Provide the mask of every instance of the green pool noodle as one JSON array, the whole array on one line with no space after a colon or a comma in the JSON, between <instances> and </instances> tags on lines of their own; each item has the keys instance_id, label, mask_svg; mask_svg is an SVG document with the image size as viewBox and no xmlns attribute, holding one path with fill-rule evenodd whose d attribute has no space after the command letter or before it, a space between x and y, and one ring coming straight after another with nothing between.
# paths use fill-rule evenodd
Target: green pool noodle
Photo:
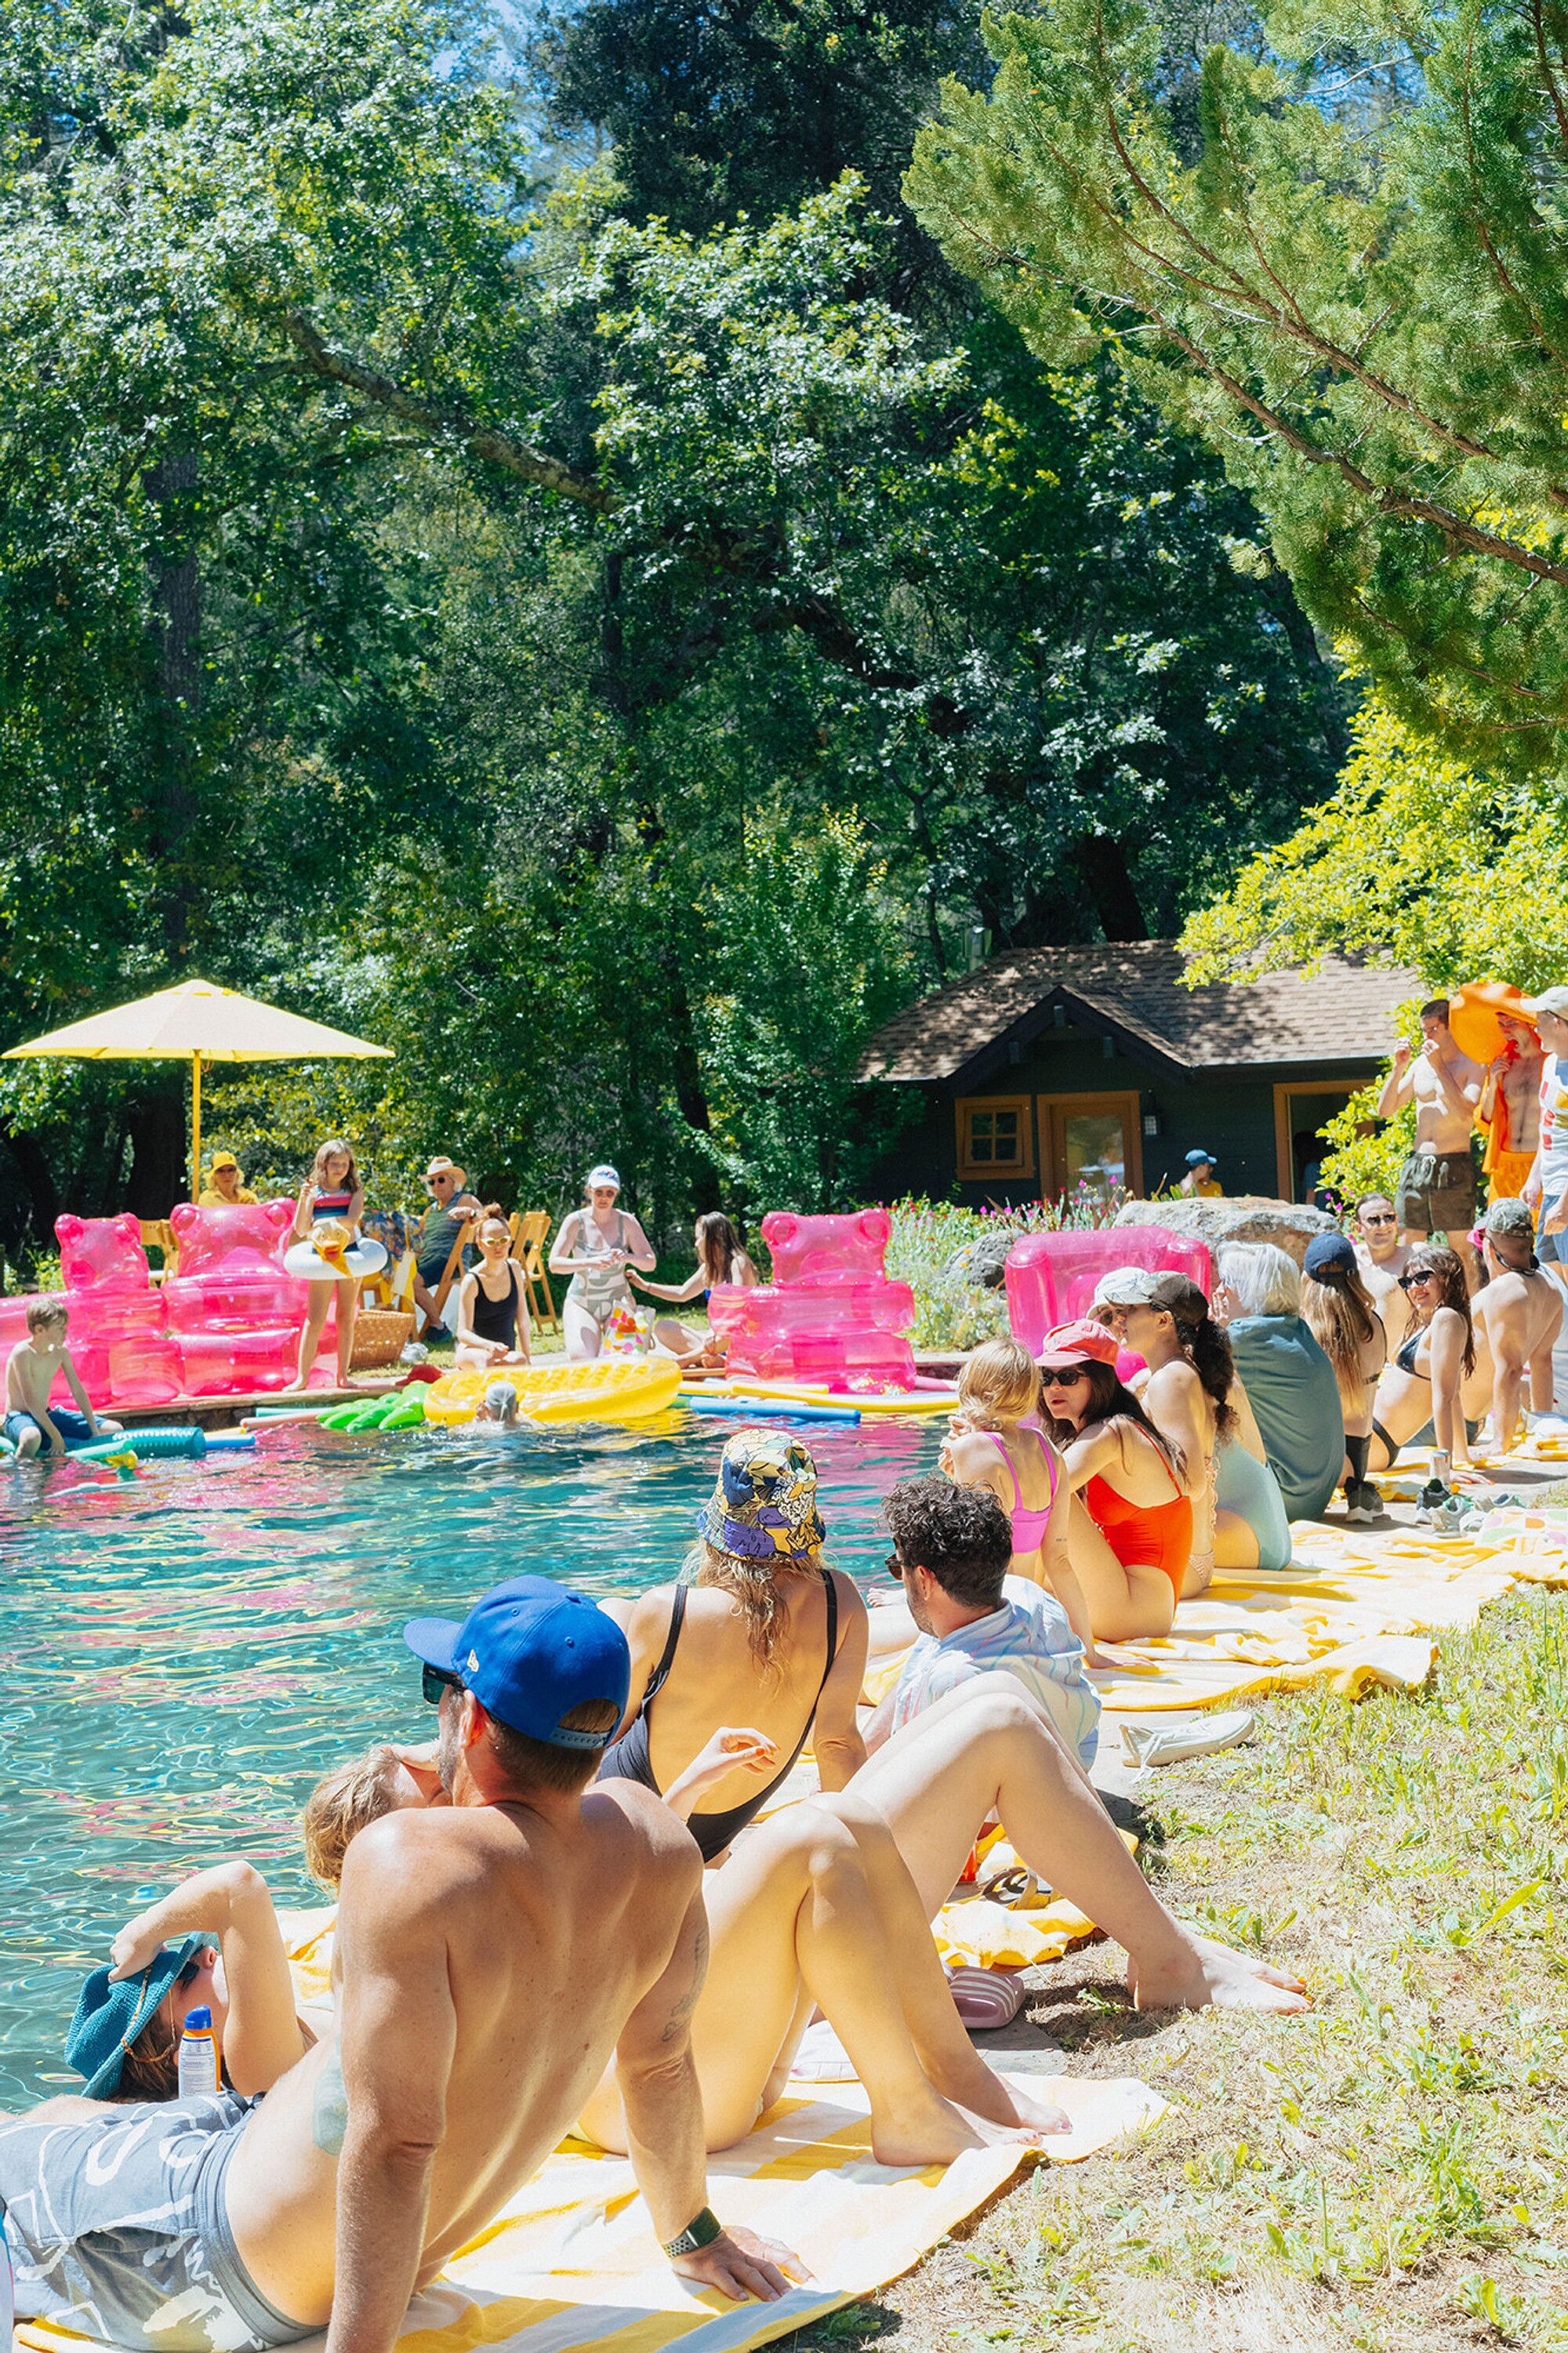
<instances>
[{"instance_id":1,"label":"green pool noodle","mask_svg":"<svg viewBox=\"0 0 1568 2353\"><path fill-rule=\"evenodd\" d=\"M422 1386L416 1385L396 1399L392 1409L382 1419L380 1427L384 1430L396 1430L423 1426L426 1420L425 1400Z\"/></svg>"},{"instance_id":2,"label":"green pool noodle","mask_svg":"<svg viewBox=\"0 0 1568 2353\"><path fill-rule=\"evenodd\" d=\"M132 1450L140 1460L183 1458L200 1459L206 1451L205 1433L198 1427L168 1427L131 1430L73 1451L74 1460L101 1460L112 1453Z\"/></svg>"},{"instance_id":3,"label":"green pool noodle","mask_svg":"<svg viewBox=\"0 0 1568 2353\"><path fill-rule=\"evenodd\" d=\"M348 1428L363 1409L359 1399L333 1406L319 1417L321 1426L325 1429L341 1430Z\"/></svg>"},{"instance_id":4,"label":"green pool noodle","mask_svg":"<svg viewBox=\"0 0 1568 2353\"><path fill-rule=\"evenodd\" d=\"M361 1408L345 1426L352 1431L379 1430L390 1408L386 1398L380 1397Z\"/></svg>"}]
</instances>

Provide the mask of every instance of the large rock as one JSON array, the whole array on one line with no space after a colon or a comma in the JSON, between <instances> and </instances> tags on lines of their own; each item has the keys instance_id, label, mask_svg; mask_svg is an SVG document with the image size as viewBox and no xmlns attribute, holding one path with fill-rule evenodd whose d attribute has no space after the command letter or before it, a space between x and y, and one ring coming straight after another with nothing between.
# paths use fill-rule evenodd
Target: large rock
<instances>
[{"instance_id":1,"label":"large rock","mask_svg":"<svg viewBox=\"0 0 1568 2353\"><path fill-rule=\"evenodd\" d=\"M1214 1199L1177 1197L1151 1201L1130 1201L1119 1211L1116 1226L1163 1225L1179 1233L1197 1236L1213 1250L1230 1243L1270 1243L1285 1250L1300 1265L1307 1243L1313 1235L1336 1229L1336 1219L1317 1208L1249 1196Z\"/></svg>"},{"instance_id":2,"label":"large rock","mask_svg":"<svg viewBox=\"0 0 1568 2353\"><path fill-rule=\"evenodd\" d=\"M1006 1259L1020 1237L1010 1228L1000 1226L963 1244L952 1256L943 1271L944 1278L977 1289L996 1289L1002 1287Z\"/></svg>"}]
</instances>

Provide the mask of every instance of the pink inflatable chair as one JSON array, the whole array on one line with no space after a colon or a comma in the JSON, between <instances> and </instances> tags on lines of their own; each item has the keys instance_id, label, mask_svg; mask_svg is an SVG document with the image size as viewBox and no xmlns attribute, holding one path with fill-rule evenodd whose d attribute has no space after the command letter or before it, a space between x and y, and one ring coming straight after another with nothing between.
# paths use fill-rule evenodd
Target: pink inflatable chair
<instances>
[{"instance_id":1,"label":"pink inflatable chair","mask_svg":"<svg viewBox=\"0 0 1568 2353\"><path fill-rule=\"evenodd\" d=\"M186 1203L176 1206L169 1219L179 1250L179 1273L164 1282L163 1294L186 1390L191 1395L231 1395L285 1388L292 1381L308 1302L308 1286L284 1271L281 1255L296 1213L292 1200L279 1198L261 1204L208 1208ZM321 1360L336 1345L331 1318L310 1379L317 1387L335 1380L335 1356L323 1369Z\"/></svg>"},{"instance_id":2,"label":"pink inflatable chair","mask_svg":"<svg viewBox=\"0 0 1568 2353\"><path fill-rule=\"evenodd\" d=\"M94 1407L163 1404L179 1393L179 1366L165 1335L163 1304L153 1286L137 1219L130 1213L89 1220L67 1212L56 1220L68 1319L68 1344L81 1383ZM70 1394L60 1378L51 1392L52 1400L68 1404Z\"/></svg>"},{"instance_id":3,"label":"pink inflatable chair","mask_svg":"<svg viewBox=\"0 0 1568 2353\"><path fill-rule=\"evenodd\" d=\"M821 1383L851 1392L914 1388L918 1377L906 1333L915 1312L910 1286L886 1280L882 1263L892 1224L886 1210L873 1209L853 1214L803 1217L788 1212L769 1213L761 1230L773 1261L774 1282L750 1289L717 1285L710 1294L710 1324L729 1337L728 1365L769 1379Z\"/></svg>"},{"instance_id":4,"label":"pink inflatable chair","mask_svg":"<svg viewBox=\"0 0 1568 2353\"><path fill-rule=\"evenodd\" d=\"M1005 1272L1010 1326L1015 1336L1034 1355L1037 1355L1047 1331L1087 1313L1096 1286L1103 1275L1118 1268L1137 1267L1154 1272L1172 1271L1184 1274L1207 1293L1212 1281L1209 1249L1203 1242L1161 1225L1062 1229L1025 1235L1008 1254Z\"/></svg>"}]
</instances>

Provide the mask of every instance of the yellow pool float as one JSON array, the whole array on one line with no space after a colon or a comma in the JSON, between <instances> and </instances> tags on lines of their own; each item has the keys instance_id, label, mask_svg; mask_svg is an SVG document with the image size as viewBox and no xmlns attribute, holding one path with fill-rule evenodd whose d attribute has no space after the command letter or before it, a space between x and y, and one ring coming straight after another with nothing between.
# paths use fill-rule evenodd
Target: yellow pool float
<instances>
[{"instance_id":1,"label":"yellow pool float","mask_svg":"<svg viewBox=\"0 0 1568 2353\"><path fill-rule=\"evenodd\" d=\"M495 1380L510 1381L517 1392L520 1415L535 1423L552 1424L576 1421L628 1422L658 1414L673 1404L681 1381L680 1368L672 1357L650 1357L523 1366L505 1366L489 1373L462 1368L445 1374L426 1390L426 1419L428 1423L454 1425L474 1420L487 1388Z\"/></svg>"}]
</instances>

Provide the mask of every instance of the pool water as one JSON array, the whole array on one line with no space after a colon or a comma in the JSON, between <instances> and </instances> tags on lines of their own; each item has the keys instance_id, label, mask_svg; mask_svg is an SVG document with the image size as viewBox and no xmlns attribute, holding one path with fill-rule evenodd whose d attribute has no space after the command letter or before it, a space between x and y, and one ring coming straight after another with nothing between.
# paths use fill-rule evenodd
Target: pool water
<instances>
[{"instance_id":1,"label":"pool water","mask_svg":"<svg viewBox=\"0 0 1568 2353\"><path fill-rule=\"evenodd\" d=\"M435 1430L353 1437L296 1423L265 1433L256 1451L150 1465L131 1482L109 1481L74 1464L10 1471L0 1488L0 2111L77 2084L61 2050L79 1984L124 1919L188 1871L237 1852L259 1865L283 1905L322 1901L300 1862L299 1810L316 1777L373 1739L434 1736L400 1628L421 1612L459 1616L486 1586L529 1570L598 1593L637 1590L676 1574L731 1424L675 1413L635 1428L568 1430L503 1439ZM940 1422L912 1419L801 1429L817 1461L829 1558L866 1582L880 1577L889 1542L877 1504L897 1479L934 1466Z\"/></svg>"}]
</instances>

